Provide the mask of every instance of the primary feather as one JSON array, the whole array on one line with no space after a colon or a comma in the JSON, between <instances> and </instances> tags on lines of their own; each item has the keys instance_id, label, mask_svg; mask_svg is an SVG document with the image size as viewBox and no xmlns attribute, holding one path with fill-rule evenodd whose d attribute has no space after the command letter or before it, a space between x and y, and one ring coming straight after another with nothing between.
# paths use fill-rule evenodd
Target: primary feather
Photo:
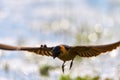
<instances>
[{"instance_id":1,"label":"primary feather","mask_svg":"<svg viewBox=\"0 0 120 80\"><path fill-rule=\"evenodd\" d=\"M80 56L83 57L89 57L96 56L102 53L104 53L108 51L113 51L111 50L118 48L116 47L120 46L120 41L118 42L110 44L102 45L86 46L76 46L71 48L70 53L75 53L75 54Z\"/></svg>"},{"instance_id":2,"label":"primary feather","mask_svg":"<svg viewBox=\"0 0 120 80\"><path fill-rule=\"evenodd\" d=\"M52 48L54 47L46 47L46 45L41 45L41 47L17 47L4 44L0 44L0 49L7 50L12 50L25 51L33 52L40 55L52 56Z\"/></svg>"}]
</instances>

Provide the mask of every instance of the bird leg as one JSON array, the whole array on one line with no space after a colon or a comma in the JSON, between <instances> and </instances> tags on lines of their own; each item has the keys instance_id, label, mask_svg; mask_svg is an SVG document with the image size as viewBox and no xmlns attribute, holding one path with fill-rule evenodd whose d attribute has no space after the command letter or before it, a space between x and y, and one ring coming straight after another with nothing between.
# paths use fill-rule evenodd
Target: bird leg
<instances>
[{"instance_id":1,"label":"bird leg","mask_svg":"<svg viewBox=\"0 0 120 80\"><path fill-rule=\"evenodd\" d=\"M73 60L74 60L73 58L72 61L71 61L69 69L71 69L73 64Z\"/></svg>"},{"instance_id":2,"label":"bird leg","mask_svg":"<svg viewBox=\"0 0 120 80\"><path fill-rule=\"evenodd\" d=\"M65 60L62 65L62 71L64 74L64 72Z\"/></svg>"}]
</instances>

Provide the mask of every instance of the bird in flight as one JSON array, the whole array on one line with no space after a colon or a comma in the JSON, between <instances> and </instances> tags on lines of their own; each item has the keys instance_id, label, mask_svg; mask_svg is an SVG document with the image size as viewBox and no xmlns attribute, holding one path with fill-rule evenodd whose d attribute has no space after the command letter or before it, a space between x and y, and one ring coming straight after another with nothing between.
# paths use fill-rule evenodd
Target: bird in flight
<instances>
[{"instance_id":1,"label":"bird in flight","mask_svg":"<svg viewBox=\"0 0 120 80\"><path fill-rule=\"evenodd\" d=\"M66 61L70 61L71 60L70 66L69 68L70 70L73 64L73 61L76 56L85 57L91 57L96 56L102 53L108 52L109 51L113 51L111 50L115 49L120 46L120 41L117 42L109 44L101 45L91 45L87 46L83 45L79 46L75 46L61 45L50 47L45 46L47 45L42 45L39 47L18 47L4 44L0 44L0 49L6 50L19 51L26 51L33 52L39 55L41 55L50 56L54 58L52 59L58 58L63 61L62 68L63 73L64 73L64 69L65 63Z\"/></svg>"}]
</instances>

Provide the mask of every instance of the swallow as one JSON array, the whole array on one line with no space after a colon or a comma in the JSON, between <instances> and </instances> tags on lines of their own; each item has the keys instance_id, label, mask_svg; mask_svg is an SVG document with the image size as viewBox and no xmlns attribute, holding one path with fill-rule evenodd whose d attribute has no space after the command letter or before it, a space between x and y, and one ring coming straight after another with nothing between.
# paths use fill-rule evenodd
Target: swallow
<instances>
[{"instance_id":1,"label":"swallow","mask_svg":"<svg viewBox=\"0 0 120 80\"><path fill-rule=\"evenodd\" d=\"M120 41L117 42L109 44L99 45L90 45L86 46L86 45L75 46L63 45L59 45L52 47L47 47L46 45L42 45L39 47L18 47L4 44L0 44L0 49L6 50L19 51L27 51L35 53L39 55L44 55L42 56L46 55L44 56L50 56L54 58L52 59L58 58L63 61L62 67L62 71L64 74L64 70L65 62L67 61L71 61L69 69L71 69L73 64L74 59L76 56L85 57L90 57L97 56L102 53L108 52L109 51L113 51L111 50L115 49L120 46Z\"/></svg>"}]
</instances>

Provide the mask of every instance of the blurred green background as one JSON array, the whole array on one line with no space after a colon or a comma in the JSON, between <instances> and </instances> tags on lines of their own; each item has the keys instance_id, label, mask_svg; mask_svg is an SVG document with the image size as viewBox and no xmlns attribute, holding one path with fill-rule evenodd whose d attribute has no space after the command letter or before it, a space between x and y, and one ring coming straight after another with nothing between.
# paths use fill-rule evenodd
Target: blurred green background
<instances>
[{"instance_id":1,"label":"blurred green background","mask_svg":"<svg viewBox=\"0 0 120 80\"><path fill-rule=\"evenodd\" d=\"M105 44L115 42L120 40L120 1L118 0L0 0L0 43L2 43L19 46L39 46L42 44L46 44L49 46L53 46L61 44L74 45L81 45L85 44L86 45ZM107 54L103 54L99 56L90 58L79 58L77 57L74 62L74 64L71 70L68 70L69 64L71 62L67 62L66 65L65 70L65 74L62 73L61 68L62 61L58 59L53 60L53 58L29 53L30 54L25 54L28 52L13 52L0 50L0 80L120 80L120 50L119 48Z\"/></svg>"}]
</instances>

